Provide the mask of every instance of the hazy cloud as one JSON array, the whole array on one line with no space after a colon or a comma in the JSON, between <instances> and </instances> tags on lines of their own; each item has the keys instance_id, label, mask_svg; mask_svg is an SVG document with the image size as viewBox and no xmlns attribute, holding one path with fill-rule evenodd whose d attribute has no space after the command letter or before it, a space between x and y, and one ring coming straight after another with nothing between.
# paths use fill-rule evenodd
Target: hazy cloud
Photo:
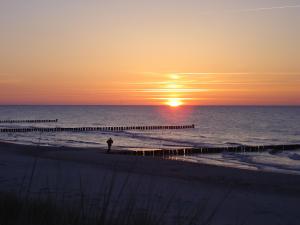
<instances>
[{"instance_id":1,"label":"hazy cloud","mask_svg":"<svg viewBox=\"0 0 300 225\"><path fill-rule=\"evenodd\" d=\"M268 7L254 8L246 9L230 10L224 12L228 12L237 13L242 12L252 12L263 11L272 10L287 9L296 8L300 8L300 5L286 5L284 6L278 6Z\"/></svg>"}]
</instances>

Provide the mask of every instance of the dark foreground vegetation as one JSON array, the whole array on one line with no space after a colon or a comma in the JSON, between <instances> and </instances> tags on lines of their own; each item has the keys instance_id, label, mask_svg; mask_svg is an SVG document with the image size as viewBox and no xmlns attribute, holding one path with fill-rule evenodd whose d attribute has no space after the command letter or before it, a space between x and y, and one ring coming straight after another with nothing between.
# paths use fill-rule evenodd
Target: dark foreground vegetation
<instances>
[{"instance_id":1,"label":"dark foreground vegetation","mask_svg":"<svg viewBox=\"0 0 300 225\"><path fill-rule=\"evenodd\" d=\"M94 215L92 208L90 214L86 213L83 209L68 207L60 207L49 199L40 200L34 199L21 199L12 194L1 194L0 196L0 225L98 225L102 224L113 225L122 225L129 224L127 225L142 224L148 225L157 224L161 224L161 221L154 221L149 214L137 215L129 208L128 211L118 217L112 218L106 214L108 214L105 208L99 211L98 214Z\"/></svg>"},{"instance_id":2,"label":"dark foreground vegetation","mask_svg":"<svg viewBox=\"0 0 300 225\"><path fill-rule=\"evenodd\" d=\"M79 207L67 206L69 207L63 207L54 202L50 199L30 199L17 197L15 194L7 193L0 193L0 225L162 225L166 223L167 207L162 213L158 214L153 213L150 206L145 212L138 211L133 201L131 199L127 204L127 209L123 211L111 210L109 212L108 207L99 207L89 208L89 210ZM178 218L175 224L181 225L184 224L188 225L199 224L195 222L199 219L199 214L195 213L193 216ZM207 220L204 224L210 224ZM113 212L115 216L111 216Z\"/></svg>"}]
</instances>

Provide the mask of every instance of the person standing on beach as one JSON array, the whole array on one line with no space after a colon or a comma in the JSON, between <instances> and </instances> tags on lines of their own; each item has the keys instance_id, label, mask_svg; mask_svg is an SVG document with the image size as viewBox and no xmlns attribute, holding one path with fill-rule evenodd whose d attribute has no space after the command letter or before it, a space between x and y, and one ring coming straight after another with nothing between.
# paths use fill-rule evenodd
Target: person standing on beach
<instances>
[{"instance_id":1,"label":"person standing on beach","mask_svg":"<svg viewBox=\"0 0 300 225\"><path fill-rule=\"evenodd\" d=\"M111 137L107 140L108 150L107 148L107 153L109 153L111 149L111 147L113 143L113 141Z\"/></svg>"}]
</instances>

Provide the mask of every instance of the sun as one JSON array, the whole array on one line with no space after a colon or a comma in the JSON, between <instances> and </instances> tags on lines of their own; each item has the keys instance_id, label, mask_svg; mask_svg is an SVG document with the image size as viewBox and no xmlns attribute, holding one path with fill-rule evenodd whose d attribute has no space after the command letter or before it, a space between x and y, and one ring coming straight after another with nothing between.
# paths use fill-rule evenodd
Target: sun
<instances>
[{"instance_id":1,"label":"sun","mask_svg":"<svg viewBox=\"0 0 300 225\"><path fill-rule=\"evenodd\" d=\"M171 98L165 103L168 105L172 107L178 107L184 104L182 102L180 99L175 98Z\"/></svg>"}]
</instances>

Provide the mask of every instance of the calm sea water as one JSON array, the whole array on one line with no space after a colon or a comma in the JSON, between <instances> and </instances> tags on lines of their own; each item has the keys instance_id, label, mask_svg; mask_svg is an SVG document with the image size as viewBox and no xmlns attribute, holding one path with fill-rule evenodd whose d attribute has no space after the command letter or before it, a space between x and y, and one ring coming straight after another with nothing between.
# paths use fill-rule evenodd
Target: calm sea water
<instances>
[{"instance_id":1,"label":"calm sea water","mask_svg":"<svg viewBox=\"0 0 300 225\"><path fill-rule=\"evenodd\" d=\"M195 124L196 129L176 130L144 131L100 132L76 133L24 133L8 134L0 133L0 140L36 145L72 146L85 147L105 147L107 138L111 136L114 140L114 147L120 149L146 149L188 147L211 146L229 146L242 144L253 145L286 144L300 144L300 107L211 107L205 106L172 108L164 106L53 106L0 106L0 120L9 119L59 119L58 123L50 124L0 124L0 127L67 127L90 126L116 126L139 125L182 125ZM221 156L222 160L228 162L245 160L245 157L238 157L234 160L231 155ZM286 156L281 155L279 159L287 158L298 163L300 158L298 155ZM212 160L216 163L221 163L219 158L206 160L207 162ZM192 157L191 162L196 160ZM261 155L263 159L267 157Z\"/></svg>"}]
</instances>

